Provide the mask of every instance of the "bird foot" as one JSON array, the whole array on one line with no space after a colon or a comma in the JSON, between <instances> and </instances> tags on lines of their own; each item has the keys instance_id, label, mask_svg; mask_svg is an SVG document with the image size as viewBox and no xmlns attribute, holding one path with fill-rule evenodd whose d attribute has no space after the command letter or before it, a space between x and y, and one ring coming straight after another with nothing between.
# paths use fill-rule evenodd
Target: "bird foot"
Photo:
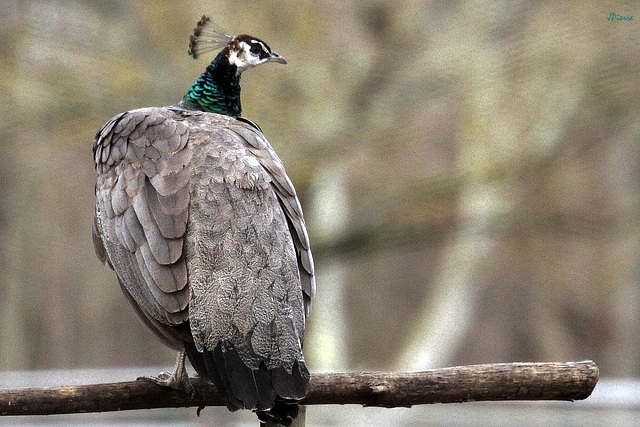
<instances>
[{"instance_id":1,"label":"bird foot","mask_svg":"<svg viewBox=\"0 0 640 427\"><path fill-rule=\"evenodd\" d=\"M164 371L157 375L153 375L143 376L137 378L138 381L150 381L161 386L168 387L177 390L183 389L185 385L184 381L180 378L176 377L175 373L168 371Z\"/></svg>"},{"instance_id":2,"label":"bird foot","mask_svg":"<svg viewBox=\"0 0 640 427\"><path fill-rule=\"evenodd\" d=\"M189 394L193 398L195 397L196 393L194 388L190 382L185 367L185 352L179 352L177 356L173 372L167 371L162 372L155 376L142 376L137 378L138 381L150 381L161 386L170 388L177 391L183 391Z\"/></svg>"}]
</instances>

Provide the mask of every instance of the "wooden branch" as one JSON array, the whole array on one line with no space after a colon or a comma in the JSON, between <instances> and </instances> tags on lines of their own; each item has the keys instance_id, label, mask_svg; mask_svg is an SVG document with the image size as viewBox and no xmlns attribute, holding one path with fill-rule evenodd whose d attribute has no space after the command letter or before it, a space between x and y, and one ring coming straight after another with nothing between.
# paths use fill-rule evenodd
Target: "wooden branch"
<instances>
[{"instance_id":1,"label":"wooden branch","mask_svg":"<svg viewBox=\"0 0 640 427\"><path fill-rule=\"evenodd\" d=\"M312 376L311 387L307 397L301 403L305 405L326 404L359 404L367 406L396 407L407 407L418 404L483 401L528 400L580 400L589 397L599 377L597 365L591 361L560 363L514 363L478 365L455 367L416 372L373 372L316 374ZM192 397L181 391L174 391L147 381L139 381L45 388L29 388L0 390L0 415L37 415L96 412L173 407L222 406L224 402L214 387L200 380L192 379L197 397Z\"/></svg>"},{"instance_id":2,"label":"wooden branch","mask_svg":"<svg viewBox=\"0 0 640 427\"><path fill-rule=\"evenodd\" d=\"M598 380L599 374L597 366L591 360L582 362L552 363L512 363L463 366L416 372L396 373L375 372L326 374L313 377L311 390L302 404L362 404L366 406L397 407L406 407L419 404L446 403L477 401L536 400L565 400L569 401L586 399L590 395Z\"/></svg>"}]
</instances>

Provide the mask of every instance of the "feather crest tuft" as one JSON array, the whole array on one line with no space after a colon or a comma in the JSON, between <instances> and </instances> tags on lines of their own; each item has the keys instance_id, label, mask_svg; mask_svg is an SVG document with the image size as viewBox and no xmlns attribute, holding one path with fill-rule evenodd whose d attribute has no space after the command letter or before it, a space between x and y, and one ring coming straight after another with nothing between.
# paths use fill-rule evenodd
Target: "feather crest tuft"
<instances>
[{"instance_id":1,"label":"feather crest tuft","mask_svg":"<svg viewBox=\"0 0 640 427\"><path fill-rule=\"evenodd\" d=\"M233 39L233 36L229 35L212 21L208 16L204 15L197 23L196 27L190 39L188 54L196 59L204 53L216 50L225 46Z\"/></svg>"}]
</instances>

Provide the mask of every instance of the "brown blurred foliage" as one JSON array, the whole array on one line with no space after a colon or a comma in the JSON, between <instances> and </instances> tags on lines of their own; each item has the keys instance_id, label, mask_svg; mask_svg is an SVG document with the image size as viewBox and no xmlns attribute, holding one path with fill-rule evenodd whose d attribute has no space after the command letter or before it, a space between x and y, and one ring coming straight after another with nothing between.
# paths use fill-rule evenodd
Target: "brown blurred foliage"
<instances>
[{"instance_id":1,"label":"brown blurred foliage","mask_svg":"<svg viewBox=\"0 0 640 427\"><path fill-rule=\"evenodd\" d=\"M606 376L638 375L640 368L640 208L639 204L640 152L640 27L637 21L607 22L608 13L633 14L632 3L447 2L395 1L356 2L146 1L0 1L0 303L0 358L3 370L168 364L174 356L140 326L120 293L114 273L95 259L91 239L95 175L91 155L93 136L103 123L122 110L176 103L207 63L186 57L188 36L199 15L206 13L229 32L255 34L288 59L287 67L264 66L243 76L243 114L259 123L283 160L302 197L319 264L337 257L345 274L339 307L317 299L316 310L341 310L346 323L345 364L334 368L396 368L435 342L442 355L424 358L438 364L594 359ZM337 170L345 181L344 231L327 238L315 224L319 217L309 205L323 170ZM325 344L311 332L307 346L322 349ZM310 328L326 328L312 316ZM428 313L450 313L433 320ZM439 338L423 338L436 330Z\"/></svg>"}]
</instances>

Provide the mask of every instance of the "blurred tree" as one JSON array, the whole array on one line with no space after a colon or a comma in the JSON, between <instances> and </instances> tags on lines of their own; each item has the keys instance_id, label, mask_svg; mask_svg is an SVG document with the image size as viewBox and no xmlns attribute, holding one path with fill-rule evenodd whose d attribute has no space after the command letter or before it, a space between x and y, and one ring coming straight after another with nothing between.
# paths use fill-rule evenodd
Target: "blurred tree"
<instances>
[{"instance_id":1,"label":"blurred tree","mask_svg":"<svg viewBox=\"0 0 640 427\"><path fill-rule=\"evenodd\" d=\"M635 21L607 22L608 12L632 13L633 7L621 3L455 2L384 1L366 2L217 2L213 11L210 2L32 1L0 0L0 58L0 266L4 285L0 289L0 357L4 370L171 363L172 356L138 324L121 295L114 275L95 259L90 238L94 175L90 157L92 137L104 122L122 110L175 103L207 64L186 57L187 37L200 14L211 12L228 31L257 34L290 61L288 67L258 70L243 81L244 115L258 121L282 157L303 199L319 264L338 259L342 289L334 292L329 277L318 279L319 295L335 292L342 304L329 303L319 319L342 319L344 345L338 342L323 369L376 368L529 360L595 359L605 375L637 375L640 368L639 219L639 136L640 47ZM330 320L316 321L305 347L320 366ZM329 239L319 211L328 200L345 206L333 211L338 232Z\"/></svg>"}]
</instances>

